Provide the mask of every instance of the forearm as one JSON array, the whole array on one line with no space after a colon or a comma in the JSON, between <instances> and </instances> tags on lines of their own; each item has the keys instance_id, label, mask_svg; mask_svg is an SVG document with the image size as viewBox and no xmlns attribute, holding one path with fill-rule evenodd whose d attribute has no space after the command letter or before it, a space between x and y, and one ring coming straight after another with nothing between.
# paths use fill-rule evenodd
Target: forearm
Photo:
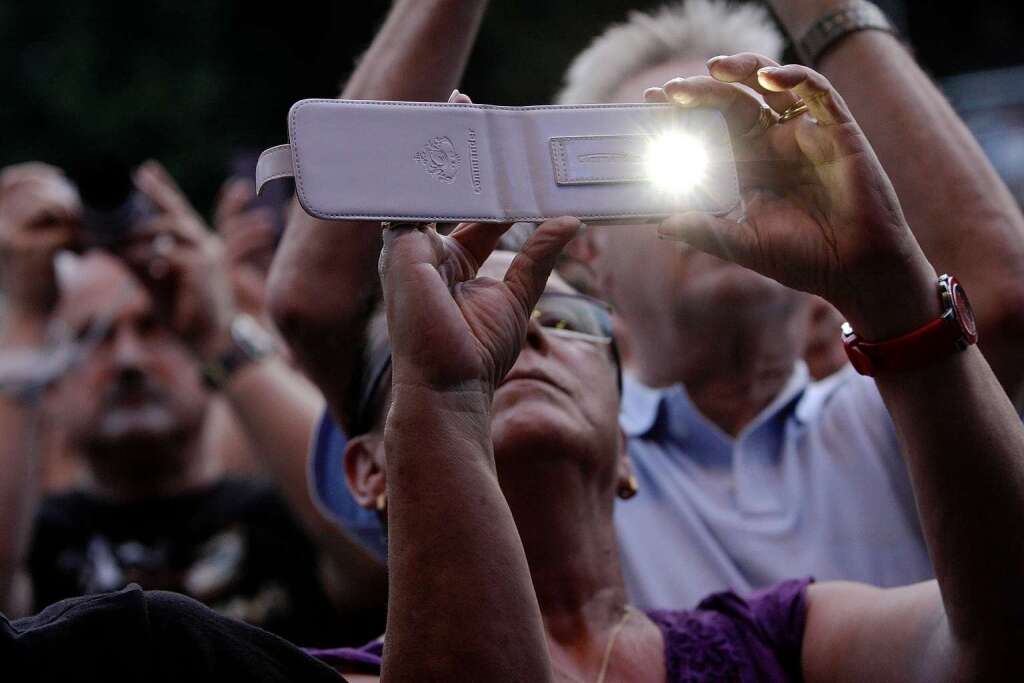
<instances>
[{"instance_id":1,"label":"forearm","mask_svg":"<svg viewBox=\"0 0 1024 683\"><path fill-rule=\"evenodd\" d=\"M365 322L379 296L377 284L377 259L381 246L380 230L371 224L350 221L326 222L310 217L296 204L275 261L271 278L271 304L275 318L303 366L327 394L338 414L334 397L343 392L352 368L350 356L360 343ZM487 4L486 0L397 0L383 26L344 89L343 97L353 99L444 101L461 78Z\"/></svg>"},{"instance_id":2,"label":"forearm","mask_svg":"<svg viewBox=\"0 0 1024 683\"><path fill-rule=\"evenodd\" d=\"M386 435L388 503L390 597L384 678L396 680L550 681L550 670L539 607L532 585L523 547L510 511L497 482L490 438L489 399L478 393L444 394L418 386L396 384Z\"/></svg>"},{"instance_id":3,"label":"forearm","mask_svg":"<svg viewBox=\"0 0 1024 683\"><path fill-rule=\"evenodd\" d=\"M34 451L36 432L41 415L39 406L29 406L0 393L0 474L0 611L11 616L24 614L28 609L29 596L25 594L25 586L18 587L18 576L24 572L28 545L39 495L39 459ZM43 325L25 324L14 322L0 333L0 353L38 347L44 338Z\"/></svg>"},{"instance_id":4,"label":"forearm","mask_svg":"<svg viewBox=\"0 0 1024 683\"><path fill-rule=\"evenodd\" d=\"M955 273L971 294L982 333L982 348L1004 386L1014 394L1024 375L1017 357L1024 326L1024 222L1016 202L963 122L898 39L882 31L866 30L847 35L825 54L817 67L840 92L866 134L893 183L907 219L928 258L939 272ZM846 0L772 0L772 4L791 36L798 39L814 21Z\"/></svg>"},{"instance_id":5,"label":"forearm","mask_svg":"<svg viewBox=\"0 0 1024 683\"><path fill-rule=\"evenodd\" d=\"M1024 590L1019 579L1024 562L1024 542L1013 531L1018 520L1024 519L1024 430L1017 415L979 351L973 347L930 368L880 379L877 383L903 441L922 525L941 590L951 634L956 642L968 648L995 648L1019 638L1024 629Z\"/></svg>"},{"instance_id":6,"label":"forearm","mask_svg":"<svg viewBox=\"0 0 1024 683\"><path fill-rule=\"evenodd\" d=\"M225 386L224 395L264 464L274 478L296 516L317 544L331 559L346 579L361 579L365 584L364 596L368 598L373 587L382 588L384 574L383 565L351 539L335 524L324 518L313 502L307 478L307 455L315 425L323 411L323 401L318 391L280 358L271 358L241 369Z\"/></svg>"}]
</instances>

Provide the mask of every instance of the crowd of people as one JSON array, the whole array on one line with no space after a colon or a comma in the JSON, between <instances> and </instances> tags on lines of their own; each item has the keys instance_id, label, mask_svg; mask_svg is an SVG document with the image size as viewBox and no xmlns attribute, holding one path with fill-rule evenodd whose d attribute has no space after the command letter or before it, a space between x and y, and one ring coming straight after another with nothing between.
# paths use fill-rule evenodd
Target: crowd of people
<instances>
[{"instance_id":1,"label":"crowd of people","mask_svg":"<svg viewBox=\"0 0 1024 683\"><path fill-rule=\"evenodd\" d=\"M958 117L875 6L865 0L771 0L767 2L804 64L781 64L785 39L765 7L714 0L676 0L654 13L634 12L601 35L569 66L558 104L654 102L720 111L732 140L744 206L726 217L687 211L655 224L586 226L568 215L535 225L378 223L317 220L298 207L257 201L250 179L229 179L221 190L211 228L157 160L134 169L123 205L100 211L60 169L35 160L0 171L0 667L19 681L85 677L101 680L418 681L1012 681L1024 677L1021 543L1009 532L1024 514L1024 362L1024 214ZM471 102L458 88L487 0L397 0L340 96L348 99Z\"/></svg>"}]
</instances>

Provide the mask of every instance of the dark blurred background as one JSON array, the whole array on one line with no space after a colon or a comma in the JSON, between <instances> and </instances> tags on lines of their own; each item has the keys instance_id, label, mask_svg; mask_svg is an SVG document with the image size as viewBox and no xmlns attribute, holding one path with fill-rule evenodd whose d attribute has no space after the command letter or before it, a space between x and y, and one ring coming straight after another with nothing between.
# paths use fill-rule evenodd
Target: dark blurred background
<instances>
[{"instance_id":1,"label":"dark blurred background","mask_svg":"<svg viewBox=\"0 0 1024 683\"><path fill-rule=\"evenodd\" d=\"M0 0L0 166L36 158L65 167L73 177L89 176L101 167L130 166L150 156L163 161L201 209L207 210L235 155L286 141L285 115L295 99L334 96L391 5L388 0L296 2L276 5L228 0L197 2L154 0L146 3ZM1019 178L1024 162L1024 74L1024 60L1024 2L951 3L891 0L880 3L903 29L926 68L942 82L992 155L1000 157L1011 184L1024 189ZM629 9L660 5L656 0L493 0L462 88L479 102L515 105L545 103L551 98L570 59L603 27L624 17Z\"/></svg>"}]
</instances>

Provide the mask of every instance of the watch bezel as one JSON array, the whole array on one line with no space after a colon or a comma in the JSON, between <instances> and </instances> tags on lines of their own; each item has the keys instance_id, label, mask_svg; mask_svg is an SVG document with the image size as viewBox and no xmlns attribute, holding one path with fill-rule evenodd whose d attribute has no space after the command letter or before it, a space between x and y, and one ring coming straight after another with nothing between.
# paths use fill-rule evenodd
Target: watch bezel
<instances>
[{"instance_id":1,"label":"watch bezel","mask_svg":"<svg viewBox=\"0 0 1024 683\"><path fill-rule=\"evenodd\" d=\"M951 320L956 324L961 336L957 340L957 346L962 350L976 343L978 339L977 323L972 306L964 288L955 277L945 274L938 279L942 290L942 297L945 308L943 317Z\"/></svg>"}]
</instances>

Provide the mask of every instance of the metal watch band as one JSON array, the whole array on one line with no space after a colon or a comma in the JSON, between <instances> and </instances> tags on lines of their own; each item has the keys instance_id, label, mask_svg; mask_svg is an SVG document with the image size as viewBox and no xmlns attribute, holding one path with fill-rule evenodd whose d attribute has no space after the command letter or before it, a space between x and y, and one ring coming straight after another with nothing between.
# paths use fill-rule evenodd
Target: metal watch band
<instances>
[{"instance_id":1,"label":"metal watch band","mask_svg":"<svg viewBox=\"0 0 1024 683\"><path fill-rule=\"evenodd\" d=\"M247 314L239 314L234 318L230 329L232 344L229 349L213 360L205 364L201 370L204 383L209 389L220 390L235 373L243 367L271 355L275 349L274 339L257 321Z\"/></svg>"},{"instance_id":2,"label":"metal watch band","mask_svg":"<svg viewBox=\"0 0 1024 683\"><path fill-rule=\"evenodd\" d=\"M866 0L852 0L848 4L824 16L815 22L796 43L795 48L803 63L812 67L816 66L824 54L842 38L851 33L864 30L881 30L897 36L898 34L886 15L878 6Z\"/></svg>"}]
</instances>

